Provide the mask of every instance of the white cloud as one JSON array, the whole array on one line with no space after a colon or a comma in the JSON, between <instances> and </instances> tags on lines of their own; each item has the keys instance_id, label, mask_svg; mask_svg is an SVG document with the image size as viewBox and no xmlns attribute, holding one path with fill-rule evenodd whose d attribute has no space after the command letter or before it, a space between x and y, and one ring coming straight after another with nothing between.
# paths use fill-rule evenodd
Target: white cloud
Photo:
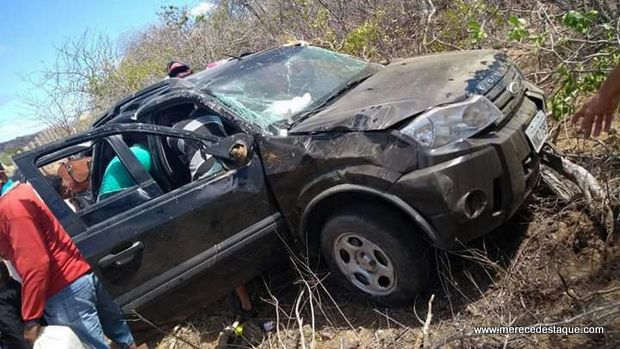
<instances>
[{"instance_id":1,"label":"white cloud","mask_svg":"<svg viewBox=\"0 0 620 349\"><path fill-rule=\"evenodd\" d=\"M214 4L204 1L206 2L202 2L190 9L190 14L193 16L198 16L203 15L210 11L213 8Z\"/></svg>"},{"instance_id":2,"label":"white cloud","mask_svg":"<svg viewBox=\"0 0 620 349\"><path fill-rule=\"evenodd\" d=\"M38 131L48 126L39 121L30 119L19 118L12 118L10 121L5 118L4 121L0 118L0 142L1 142L13 139L19 136L30 134Z\"/></svg>"}]
</instances>

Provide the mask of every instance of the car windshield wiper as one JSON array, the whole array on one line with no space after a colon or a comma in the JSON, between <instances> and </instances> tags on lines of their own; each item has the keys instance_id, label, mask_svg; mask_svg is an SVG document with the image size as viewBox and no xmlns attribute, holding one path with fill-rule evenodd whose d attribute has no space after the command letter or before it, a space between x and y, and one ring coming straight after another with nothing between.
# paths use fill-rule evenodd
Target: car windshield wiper
<instances>
[{"instance_id":1,"label":"car windshield wiper","mask_svg":"<svg viewBox=\"0 0 620 349\"><path fill-rule=\"evenodd\" d=\"M243 58L240 56L224 53L220 53L221 55L232 58L237 60L241 60Z\"/></svg>"},{"instance_id":2,"label":"car windshield wiper","mask_svg":"<svg viewBox=\"0 0 620 349\"><path fill-rule=\"evenodd\" d=\"M355 87L373 75L374 74L366 74L358 78L350 81L340 89L329 95L325 98L323 100L318 106L299 115L297 119L292 123L288 127L289 130L296 126L306 119L322 110L334 100L341 96Z\"/></svg>"}]
</instances>

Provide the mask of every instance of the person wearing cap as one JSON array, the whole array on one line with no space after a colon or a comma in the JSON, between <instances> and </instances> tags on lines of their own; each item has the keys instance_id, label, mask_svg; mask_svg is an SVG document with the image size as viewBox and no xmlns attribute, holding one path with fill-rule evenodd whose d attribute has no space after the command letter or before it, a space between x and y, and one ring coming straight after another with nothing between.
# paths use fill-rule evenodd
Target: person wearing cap
<instances>
[{"instance_id":1,"label":"person wearing cap","mask_svg":"<svg viewBox=\"0 0 620 349\"><path fill-rule=\"evenodd\" d=\"M173 60L168 63L167 68L167 74L169 78L184 78L192 74L193 73L190 67L186 64L179 61Z\"/></svg>"},{"instance_id":2,"label":"person wearing cap","mask_svg":"<svg viewBox=\"0 0 620 349\"><path fill-rule=\"evenodd\" d=\"M211 155L202 152L200 146L190 142L184 142L180 139L168 138L167 143L177 153L181 160L189 168L192 181L208 177L221 171L224 169L221 163ZM185 120L180 121L173 125L173 128L182 130L195 132L200 134L220 137L224 137L228 136L220 118L218 116L206 113L196 108ZM238 305L236 301L229 302L236 311L241 313L245 317L253 317L257 315L252 303L247 289L244 284L235 289ZM184 78L190 76L193 72L187 64L173 60L167 66L168 78ZM215 67L226 60L221 60L207 65L207 69Z\"/></svg>"}]
</instances>

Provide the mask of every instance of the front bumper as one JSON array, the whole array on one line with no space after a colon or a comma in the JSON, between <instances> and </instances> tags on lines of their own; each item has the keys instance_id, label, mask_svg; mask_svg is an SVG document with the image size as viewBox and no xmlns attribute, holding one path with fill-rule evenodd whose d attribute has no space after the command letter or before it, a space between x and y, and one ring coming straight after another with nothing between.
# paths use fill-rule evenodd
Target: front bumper
<instances>
[{"instance_id":1,"label":"front bumper","mask_svg":"<svg viewBox=\"0 0 620 349\"><path fill-rule=\"evenodd\" d=\"M447 249L460 247L464 243L486 234L499 226L511 217L536 184L539 176L539 158L526 138L525 130L543 102L537 105L536 100L524 97L522 102L508 122L498 129L483 136L463 141L456 153L463 155L438 163L431 158L428 162L436 164L409 173L400 178L392 187L390 191L404 200L420 213L435 230L434 245L440 248ZM472 196L475 192L476 203L487 202L472 214L471 205L468 204ZM435 158L443 160L447 154L438 154Z\"/></svg>"}]
</instances>

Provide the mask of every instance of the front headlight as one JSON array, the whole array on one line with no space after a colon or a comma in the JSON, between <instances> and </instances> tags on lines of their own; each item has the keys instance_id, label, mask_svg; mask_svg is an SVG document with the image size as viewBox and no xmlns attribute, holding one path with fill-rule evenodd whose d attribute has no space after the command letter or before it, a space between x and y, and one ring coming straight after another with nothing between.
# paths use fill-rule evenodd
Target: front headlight
<instances>
[{"instance_id":1,"label":"front headlight","mask_svg":"<svg viewBox=\"0 0 620 349\"><path fill-rule=\"evenodd\" d=\"M502 113L494 104L484 97L479 95L475 95L463 102L453 104L445 106L434 108L420 116L402 129L401 132L411 137L424 146L434 149L472 136L502 117Z\"/></svg>"}]
</instances>

